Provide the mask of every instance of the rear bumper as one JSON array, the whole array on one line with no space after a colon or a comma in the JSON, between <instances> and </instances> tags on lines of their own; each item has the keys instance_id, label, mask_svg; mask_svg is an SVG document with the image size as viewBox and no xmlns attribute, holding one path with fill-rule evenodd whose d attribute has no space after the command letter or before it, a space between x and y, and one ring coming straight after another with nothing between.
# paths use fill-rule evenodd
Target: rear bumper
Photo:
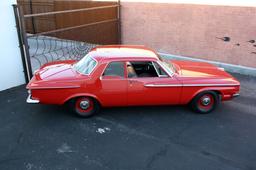
<instances>
[{"instance_id":1,"label":"rear bumper","mask_svg":"<svg viewBox=\"0 0 256 170\"><path fill-rule=\"evenodd\" d=\"M39 100L33 99L31 98L31 94L29 94L27 98L26 102L30 104L36 104L40 102Z\"/></svg>"}]
</instances>

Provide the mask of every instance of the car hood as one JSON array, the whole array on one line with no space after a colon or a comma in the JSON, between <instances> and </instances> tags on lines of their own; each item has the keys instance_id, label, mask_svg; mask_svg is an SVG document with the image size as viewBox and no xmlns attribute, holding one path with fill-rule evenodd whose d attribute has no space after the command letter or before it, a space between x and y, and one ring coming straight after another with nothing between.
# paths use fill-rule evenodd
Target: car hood
<instances>
[{"instance_id":1,"label":"car hood","mask_svg":"<svg viewBox=\"0 0 256 170\"><path fill-rule=\"evenodd\" d=\"M68 61L55 62L47 64L42 67L37 71L35 72L35 76L36 80L63 80L73 78L77 76L77 72L72 68L72 64L76 62L72 60Z\"/></svg>"},{"instance_id":2,"label":"car hood","mask_svg":"<svg viewBox=\"0 0 256 170\"><path fill-rule=\"evenodd\" d=\"M177 72L180 76L187 77L221 77L219 78L223 77L227 78L227 77L231 78L232 76L226 72L221 68L219 68L211 64L202 62L183 61L174 60L170 61L174 64L177 70Z\"/></svg>"}]
</instances>

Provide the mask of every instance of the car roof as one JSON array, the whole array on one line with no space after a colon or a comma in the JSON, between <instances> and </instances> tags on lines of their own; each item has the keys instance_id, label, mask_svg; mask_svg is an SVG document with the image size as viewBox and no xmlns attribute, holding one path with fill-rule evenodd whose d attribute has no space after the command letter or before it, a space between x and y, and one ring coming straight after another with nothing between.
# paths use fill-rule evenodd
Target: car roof
<instances>
[{"instance_id":1,"label":"car roof","mask_svg":"<svg viewBox=\"0 0 256 170\"><path fill-rule=\"evenodd\" d=\"M130 45L105 45L103 46L98 46L93 49L89 52L89 56L90 55L98 61L103 59L104 60L131 59L140 59L159 60L157 53L150 49L145 47L146 46Z\"/></svg>"}]
</instances>

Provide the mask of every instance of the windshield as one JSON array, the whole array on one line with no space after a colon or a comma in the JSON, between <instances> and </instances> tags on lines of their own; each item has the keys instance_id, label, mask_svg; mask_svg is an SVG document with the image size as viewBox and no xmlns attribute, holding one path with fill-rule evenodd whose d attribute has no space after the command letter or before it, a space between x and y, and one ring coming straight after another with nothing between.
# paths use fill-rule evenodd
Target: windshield
<instances>
[{"instance_id":1,"label":"windshield","mask_svg":"<svg viewBox=\"0 0 256 170\"><path fill-rule=\"evenodd\" d=\"M159 55L160 62L163 68L164 67L171 75L175 72L176 72L176 70L174 66L169 60L165 59L160 56Z\"/></svg>"},{"instance_id":2,"label":"windshield","mask_svg":"<svg viewBox=\"0 0 256 170\"><path fill-rule=\"evenodd\" d=\"M87 54L87 55L78 62L75 64L74 64L73 68L80 73L87 75L91 73L93 71L97 64L96 60L91 57L91 56Z\"/></svg>"}]
</instances>

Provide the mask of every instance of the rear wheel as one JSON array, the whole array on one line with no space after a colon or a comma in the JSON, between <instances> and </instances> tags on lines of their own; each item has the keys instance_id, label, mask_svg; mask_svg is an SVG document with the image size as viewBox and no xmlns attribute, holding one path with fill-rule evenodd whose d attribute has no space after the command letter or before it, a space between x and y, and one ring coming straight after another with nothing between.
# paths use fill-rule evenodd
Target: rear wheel
<instances>
[{"instance_id":1,"label":"rear wheel","mask_svg":"<svg viewBox=\"0 0 256 170\"><path fill-rule=\"evenodd\" d=\"M100 107L99 103L94 99L90 97L79 97L73 100L72 99L70 106L73 111L79 116L84 117L89 117L95 114L99 111Z\"/></svg>"},{"instance_id":2,"label":"rear wheel","mask_svg":"<svg viewBox=\"0 0 256 170\"><path fill-rule=\"evenodd\" d=\"M215 110L219 103L219 99L218 94L212 91L206 91L199 94L193 99L191 103L191 107L195 112L204 114L212 112L214 110Z\"/></svg>"}]
</instances>

